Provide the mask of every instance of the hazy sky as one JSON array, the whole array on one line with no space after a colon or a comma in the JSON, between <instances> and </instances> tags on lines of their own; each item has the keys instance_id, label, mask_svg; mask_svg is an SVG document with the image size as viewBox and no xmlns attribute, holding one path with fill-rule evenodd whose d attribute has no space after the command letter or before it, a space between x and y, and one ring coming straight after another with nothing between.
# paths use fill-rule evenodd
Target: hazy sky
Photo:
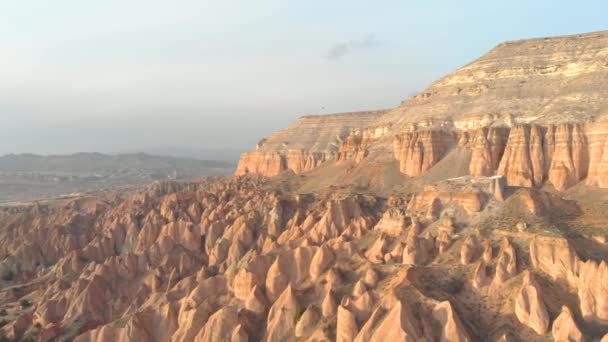
<instances>
[{"instance_id":1,"label":"hazy sky","mask_svg":"<svg viewBox=\"0 0 608 342\"><path fill-rule=\"evenodd\" d=\"M395 107L403 99L425 88L434 80L477 57L504 40L602 30L608 29L608 1L511 0L507 1L372 1L202 0L121 0L85 1L81 0L19 1L0 0L0 154L17 152L62 153L81 151L119 152L167 146L200 149L226 148L249 149L262 137L291 123L300 115Z\"/></svg>"}]
</instances>

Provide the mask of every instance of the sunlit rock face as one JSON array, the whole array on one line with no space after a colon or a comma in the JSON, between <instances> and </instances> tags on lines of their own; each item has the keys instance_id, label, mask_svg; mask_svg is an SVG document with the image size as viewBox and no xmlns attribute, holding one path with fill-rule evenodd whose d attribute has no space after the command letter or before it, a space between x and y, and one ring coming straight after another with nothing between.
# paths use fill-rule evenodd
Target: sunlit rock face
<instances>
[{"instance_id":1,"label":"sunlit rock face","mask_svg":"<svg viewBox=\"0 0 608 342\"><path fill-rule=\"evenodd\" d=\"M382 132L370 131L360 132L386 111L372 111L368 112L345 113L333 115L311 116L302 117L293 125L283 130L276 132L259 142L254 151L244 153L241 157L235 174L240 175L251 173L267 176L275 176L287 171L298 173L314 169L324 162L329 161L350 159L359 160L366 154L364 146Z\"/></svg>"},{"instance_id":2,"label":"sunlit rock face","mask_svg":"<svg viewBox=\"0 0 608 342\"><path fill-rule=\"evenodd\" d=\"M432 86L393 109L380 111L303 117L297 123L262 140L255 151L243 154L236 174L256 173L272 177L288 170L298 173L309 171L329 162L333 165L348 162L364 165L348 172L369 177L370 170L381 165L390 169L396 164L401 174L415 178L430 173L437 177L449 178L451 173L446 168L464 164L458 175L484 176L503 175L510 186L539 187L549 183L557 191L564 191L583 181L588 185L600 187L608 186L604 176L606 166L604 149L608 136L605 122L608 88L601 80L608 77L608 57L605 52L608 36L605 31L580 35L526 40L502 43L479 59L435 82Z\"/></svg>"},{"instance_id":3,"label":"sunlit rock face","mask_svg":"<svg viewBox=\"0 0 608 342\"><path fill-rule=\"evenodd\" d=\"M606 242L608 216L606 166L608 134L605 115L608 33L602 32L576 36L506 42L392 110L306 117L261 141L254 151L243 153L236 175L179 182L158 182L149 186L96 193L85 196L0 207L0 334L12 340L127 341L534 341L553 339L560 341L602 340L608 333L608 252Z\"/></svg>"}]
</instances>

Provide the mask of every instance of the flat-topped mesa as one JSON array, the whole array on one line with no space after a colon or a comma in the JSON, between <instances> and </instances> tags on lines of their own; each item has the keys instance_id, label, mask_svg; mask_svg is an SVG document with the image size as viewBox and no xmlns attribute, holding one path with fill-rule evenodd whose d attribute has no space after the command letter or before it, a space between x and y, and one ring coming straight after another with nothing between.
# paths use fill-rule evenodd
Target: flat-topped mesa
<instances>
[{"instance_id":1,"label":"flat-topped mesa","mask_svg":"<svg viewBox=\"0 0 608 342\"><path fill-rule=\"evenodd\" d=\"M372 123L374 119L386 113L386 110L346 113L338 114L305 116L300 118L296 123L289 127L272 134L258 143L254 151L242 153L236 172L237 175L252 173L260 174L266 176L275 176L288 170L298 173L312 169L329 160L335 160L344 141L345 147L349 145L357 145L359 139L355 136L348 138L352 132L361 131Z\"/></svg>"},{"instance_id":2,"label":"flat-topped mesa","mask_svg":"<svg viewBox=\"0 0 608 342\"><path fill-rule=\"evenodd\" d=\"M348 168L349 176L340 180L346 183L359 176L381 177L394 174L390 171L380 174L371 171L366 165L376 170L393 168L398 163L400 173L410 177L417 177L429 171L445 157L451 158L434 172L432 178L461 176L467 173L473 177L503 175L510 186L539 187L549 183L560 192L584 180L591 186L608 187L608 149L604 148L608 142L608 83L604 82L608 77L608 31L569 36L534 39L502 43L478 59L435 82L427 89L390 110L304 117L288 128L277 132L262 141L255 151L243 153L236 174L256 173L272 177L290 169L296 173L313 169L328 161L363 163L359 168ZM405 178L371 179L370 184L405 181Z\"/></svg>"},{"instance_id":3,"label":"flat-topped mesa","mask_svg":"<svg viewBox=\"0 0 608 342\"><path fill-rule=\"evenodd\" d=\"M587 122L608 114L605 108L608 86L604 81L608 76L608 31L576 35L503 42L475 61L445 76L417 95L402 103L401 111L385 118L396 123L416 123L431 118L436 120L451 119L462 129L467 130L487 125L489 119L501 125L532 123L544 124L556 124L568 122Z\"/></svg>"}]
</instances>

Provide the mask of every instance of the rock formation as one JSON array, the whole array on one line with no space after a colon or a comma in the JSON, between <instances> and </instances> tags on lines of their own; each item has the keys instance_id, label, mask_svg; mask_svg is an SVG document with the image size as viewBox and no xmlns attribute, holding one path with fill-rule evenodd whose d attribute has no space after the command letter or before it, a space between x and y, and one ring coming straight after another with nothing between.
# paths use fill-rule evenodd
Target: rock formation
<instances>
[{"instance_id":1,"label":"rock formation","mask_svg":"<svg viewBox=\"0 0 608 342\"><path fill-rule=\"evenodd\" d=\"M577 325L575 321L571 311L567 306L563 306L561 312L558 317L554 321L552 329L552 335L555 341L585 341L584 337Z\"/></svg>"},{"instance_id":2,"label":"rock formation","mask_svg":"<svg viewBox=\"0 0 608 342\"><path fill-rule=\"evenodd\" d=\"M454 311L449 301L445 301L435 306L432 312L433 318L440 323L443 328L440 337L440 341L458 341L462 342L471 341L471 340L462 323L457 315Z\"/></svg>"},{"instance_id":3,"label":"rock formation","mask_svg":"<svg viewBox=\"0 0 608 342\"><path fill-rule=\"evenodd\" d=\"M536 283L531 273L527 272L524 276L524 280L515 302L515 312L516 316L521 323L526 325L533 329L538 335L544 335L548 330L550 322L549 316L542 298L540 294L540 288Z\"/></svg>"},{"instance_id":4,"label":"rock formation","mask_svg":"<svg viewBox=\"0 0 608 342\"><path fill-rule=\"evenodd\" d=\"M400 171L406 175L413 177L421 175L428 170L438 162L455 142L454 138L451 134L444 131L436 130L416 132L408 132L395 136L394 147L394 153L395 157L400 163Z\"/></svg>"},{"instance_id":5,"label":"rock formation","mask_svg":"<svg viewBox=\"0 0 608 342\"><path fill-rule=\"evenodd\" d=\"M353 341L357 334L358 330L356 322L355 317L350 311L342 306L338 306L337 316L336 341L344 342Z\"/></svg>"},{"instance_id":6,"label":"rock formation","mask_svg":"<svg viewBox=\"0 0 608 342\"><path fill-rule=\"evenodd\" d=\"M606 251L608 127L606 123L608 64L608 32L599 32L572 36L505 42L477 60L453 72L392 110L303 117L291 126L261 141L254 151L243 153L235 175L158 183L29 203L0 205L0 339L52 341L380 341L478 341L546 339L551 333L555 340L599 340L608 333L608 271Z\"/></svg>"}]
</instances>

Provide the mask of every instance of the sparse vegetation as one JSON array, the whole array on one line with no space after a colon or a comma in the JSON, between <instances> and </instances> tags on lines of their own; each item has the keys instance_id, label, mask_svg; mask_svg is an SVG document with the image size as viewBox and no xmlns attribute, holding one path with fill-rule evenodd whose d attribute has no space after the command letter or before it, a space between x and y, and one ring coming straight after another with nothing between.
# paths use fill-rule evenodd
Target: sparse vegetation
<instances>
[{"instance_id":1,"label":"sparse vegetation","mask_svg":"<svg viewBox=\"0 0 608 342\"><path fill-rule=\"evenodd\" d=\"M9 282L13 280L15 275L13 271L11 270L7 270L2 273L1 277L3 281Z\"/></svg>"},{"instance_id":2,"label":"sparse vegetation","mask_svg":"<svg viewBox=\"0 0 608 342\"><path fill-rule=\"evenodd\" d=\"M21 299L19 303L22 309L23 309L30 308L28 307L32 306L32 304L29 300L25 299Z\"/></svg>"},{"instance_id":3,"label":"sparse vegetation","mask_svg":"<svg viewBox=\"0 0 608 342\"><path fill-rule=\"evenodd\" d=\"M305 312L305 308L299 305L298 305L296 309L296 311L294 323L297 323L300 319L304 313Z\"/></svg>"},{"instance_id":4,"label":"sparse vegetation","mask_svg":"<svg viewBox=\"0 0 608 342\"><path fill-rule=\"evenodd\" d=\"M464 285L464 281L463 279L455 278L450 278L443 284L443 288L442 289L447 293L453 295L458 294L462 289Z\"/></svg>"}]
</instances>

